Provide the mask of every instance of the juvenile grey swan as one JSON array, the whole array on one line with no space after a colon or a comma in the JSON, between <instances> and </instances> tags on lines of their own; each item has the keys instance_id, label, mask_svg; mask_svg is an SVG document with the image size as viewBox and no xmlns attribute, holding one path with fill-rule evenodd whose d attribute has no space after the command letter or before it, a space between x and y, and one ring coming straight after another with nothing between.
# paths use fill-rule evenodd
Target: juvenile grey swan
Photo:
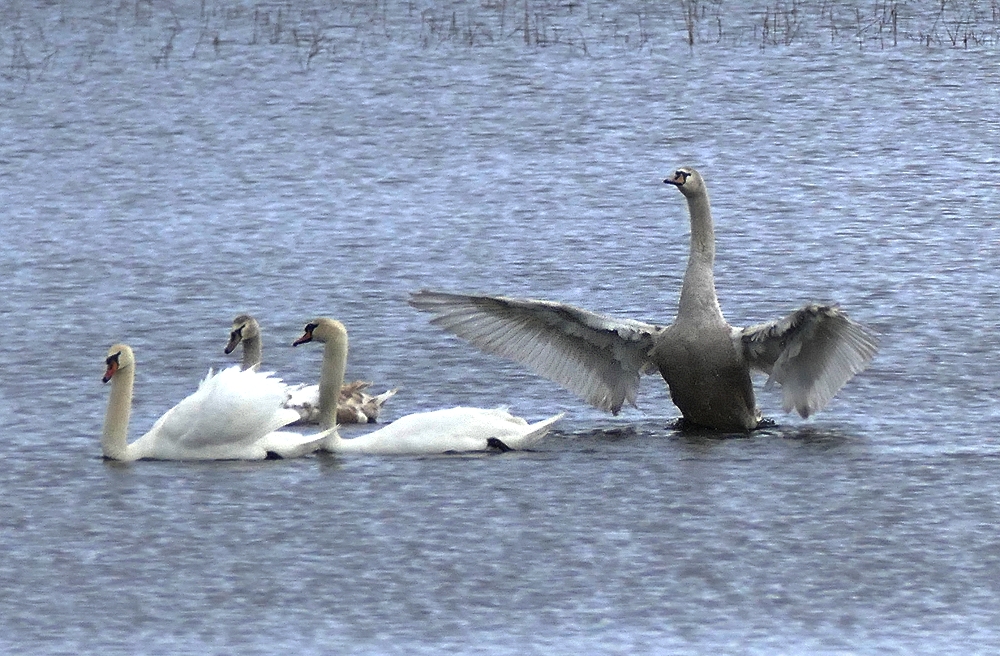
<instances>
[{"instance_id":1,"label":"juvenile grey swan","mask_svg":"<svg viewBox=\"0 0 1000 656\"><path fill-rule=\"evenodd\" d=\"M377 422L383 406L387 400L396 394L397 390L392 389L377 395L370 395L365 391L372 383L360 380L342 385L340 392L340 401L337 408L337 424L372 423ZM241 343L243 347L242 366L244 370L259 367L262 361L262 343L260 326L257 320L249 314L241 314L234 318L229 341L224 350L226 354L231 354ZM284 407L296 410L300 416L296 424L312 424L319 423L319 385L299 385L288 385L288 397Z\"/></svg>"},{"instance_id":2,"label":"juvenile grey swan","mask_svg":"<svg viewBox=\"0 0 1000 656\"><path fill-rule=\"evenodd\" d=\"M418 455L499 450L504 451L528 449L538 444L561 417L562 413L532 424L502 408L486 409L470 407L458 407L406 415L375 431L349 439L343 439L336 431L337 390L341 389L348 350L348 333L342 322L323 317L310 321L305 327L303 334L292 346L313 342L324 344L320 386L320 426L333 429L320 448L333 453Z\"/></svg>"},{"instance_id":3,"label":"juvenile grey swan","mask_svg":"<svg viewBox=\"0 0 1000 656\"><path fill-rule=\"evenodd\" d=\"M675 320L667 326L605 316L558 302L483 295L465 295L423 290L411 295L410 305L434 314L432 322L487 352L509 358L562 385L596 407L617 414L625 401L634 406L641 374L659 371L669 387L673 402L683 414L684 425L738 433L755 429L761 420L751 380L751 369L769 374L767 385L781 384L785 412L795 409L803 418L822 410L849 379L864 369L877 351L877 338L836 306L810 304L779 320L742 329L730 326L723 316L716 294L713 270L715 251L714 229L707 188L700 173L691 168L681 168L663 182L676 186L687 200L691 227L690 252Z\"/></svg>"}]
</instances>

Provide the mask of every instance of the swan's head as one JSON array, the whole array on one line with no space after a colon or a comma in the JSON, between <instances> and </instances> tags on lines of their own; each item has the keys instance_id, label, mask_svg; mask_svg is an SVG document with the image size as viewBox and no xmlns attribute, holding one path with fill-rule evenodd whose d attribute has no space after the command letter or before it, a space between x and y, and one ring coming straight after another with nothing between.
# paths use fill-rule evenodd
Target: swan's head
<instances>
[{"instance_id":1,"label":"swan's head","mask_svg":"<svg viewBox=\"0 0 1000 656\"><path fill-rule=\"evenodd\" d=\"M226 354L231 354L243 340L247 340L260 336L260 330L258 322L251 316L246 314L241 314L234 319L230 335L230 339L224 350Z\"/></svg>"},{"instance_id":2,"label":"swan's head","mask_svg":"<svg viewBox=\"0 0 1000 656\"><path fill-rule=\"evenodd\" d=\"M705 191L705 186L702 177L695 169L687 167L680 167L672 175L664 180L665 183L674 185L687 197L691 197L696 195Z\"/></svg>"},{"instance_id":3,"label":"swan's head","mask_svg":"<svg viewBox=\"0 0 1000 656\"><path fill-rule=\"evenodd\" d=\"M132 350L128 345L122 344L115 344L109 349L106 361L106 371L102 379L104 383L109 382L118 371L134 366L134 358Z\"/></svg>"},{"instance_id":4,"label":"swan's head","mask_svg":"<svg viewBox=\"0 0 1000 656\"><path fill-rule=\"evenodd\" d=\"M303 335L292 343L295 346L313 341L325 343L337 342L342 340L346 342L347 336L347 332L345 327L341 322L328 318L317 318L306 324Z\"/></svg>"}]
</instances>

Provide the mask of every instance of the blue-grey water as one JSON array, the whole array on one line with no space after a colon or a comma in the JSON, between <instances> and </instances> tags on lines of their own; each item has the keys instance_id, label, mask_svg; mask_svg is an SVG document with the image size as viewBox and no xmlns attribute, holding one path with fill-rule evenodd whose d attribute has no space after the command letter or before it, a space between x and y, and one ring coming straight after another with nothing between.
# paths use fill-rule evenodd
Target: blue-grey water
<instances>
[{"instance_id":1,"label":"blue-grey water","mask_svg":"<svg viewBox=\"0 0 1000 656\"><path fill-rule=\"evenodd\" d=\"M731 25L720 4L700 22L692 49L679 8L584 3L560 33L567 6L540 4L553 17L495 5L289 4L5 2L0 43L0 376L0 651L10 653L650 654L655 653L992 654L1000 644L999 271L1000 61L986 21L971 48L949 42L958 13L924 23L904 13L899 41L821 23L780 38ZM677 414L659 378L644 380L639 407L606 417L555 385L440 333L405 302L420 287L550 298L621 316L667 323L673 314L687 251L687 207L662 176L683 164L699 167L710 185L717 224L717 283L725 314L737 326L769 320L811 301L834 301L881 334L882 347L871 368L846 385L827 410L808 420L782 414L778 392L759 389L759 402L777 426L737 440L685 434L671 428ZM458 404L509 407L533 421L563 410L568 416L535 452L475 457L317 457L258 463L106 463L98 438L108 393L100 381L108 345L128 340L138 359L133 437L193 389L208 369L231 363L222 352L233 315L248 310L265 326L265 363L292 383L316 380L321 353L289 344L315 315L339 317L352 333L348 376L399 389L385 418Z\"/></svg>"}]
</instances>

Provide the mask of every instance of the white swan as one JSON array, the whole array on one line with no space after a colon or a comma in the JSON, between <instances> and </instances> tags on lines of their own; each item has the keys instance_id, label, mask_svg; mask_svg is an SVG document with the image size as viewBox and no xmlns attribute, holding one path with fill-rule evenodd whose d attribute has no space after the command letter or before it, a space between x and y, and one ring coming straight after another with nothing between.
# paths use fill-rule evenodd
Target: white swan
<instances>
[{"instance_id":1,"label":"white swan","mask_svg":"<svg viewBox=\"0 0 1000 656\"><path fill-rule=\"evenodd\" d=\"M848 380L867 366L878 348L875 336L835 306L810 304L779 320L743 329L731 327L724 318L716 296L713 269L715 251L714 232L708 192L700 173L691 168L680 168L664 182L675 185L687 199L691 228L690 253L675 321L667 326L605 316L561 303L494 296L448 294L424 290L412 295L410 302L416 308L436 314L432 322L488 352L515 360L564 386L598 408L617 413L626 401L634 406L641 374L660 371L686 424L724 431L748 431L756 428L762 416L756 406L750 371L758 370L769 374L768 386L776 382L782 386L784 411L797 410L804 418L822 409Z\"/></svg>"},{"instance_id":2,"label":"white swan","mask_svg":"<svg viewBox=\"0 0 1000 656\"><path fill-rule=\"evenodd\" d=\"M285 396L284 383L268 374L232 367L215 374L209 372L196 391L161 416L146 434L128 445L127 438L133 390L135 363L132 349L124 344L115 344L108 352L103 382L112 381L102 438L102 450L105 458L126 461L143 459L186 460L258 460L273 455L288 458L305 455L316 450L329 431L306 436L277 430L297 419L297 413L282 407Z\"/></svg>"},{"instance_id":3,"label":"white swan","mask_svg":"<svg viewBox=\"0 0 1000 656\"><path fill-rule=\"evenodd\" d=\"M385 402L397 393L397 389L392 389L374 396L364 392L371 384L361 380L343 385L337 411L337 424L373 423L377 421ZM262 361L262 343L260 326L257 320L249 314L240 314L233 321L229 342L224 350L226 354L231 354L241 343L243 347L242 366L243 370L259 367ZM319 410L319 385L288 385L288 397L283 407L295 410L299 413L299 419L294 423L309 424L318 424Z\"/></svg>"},{"instance_id":4,"label":"white swan","mask_svg":"<svg viewBox=\"0 0 1000 656\"><path fill-rule=\"evenodd\" d=\"M407 415L382 428L355 438L344 439L334 430L323 443L324 450L337 453L394 454L432 454L475 451L525 449L538 443L562 414L531 424L503 409L488 409L457 407ZM304 334L293 345L315 341L325 343L320 386L320 424L324 427L334 426L338 391L342 384L348 349L348 334L342 323L328 318L320 318L307 323Z\"/></svg>"}]
</instances>

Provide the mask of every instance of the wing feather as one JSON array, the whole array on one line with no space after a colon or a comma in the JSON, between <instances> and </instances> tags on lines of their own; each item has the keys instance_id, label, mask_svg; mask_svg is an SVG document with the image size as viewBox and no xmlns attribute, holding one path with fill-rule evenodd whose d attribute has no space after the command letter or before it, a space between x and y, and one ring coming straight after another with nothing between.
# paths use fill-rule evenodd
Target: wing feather
<instances>
[{"instance_id":1,"label":"wing feather","mask_svg":"<svg viewBox=\"0 0 1000 656\"><path fill-rule=\"evenodd\" d=\"M834 306L810 304L779 320L743 329L736 336L751 367L769 374L767 385L780 384L783 392L783 406L786 412L795 409L803 418L823 409L845 383L868 366L878 348L878 338L865 327L849 318L847 314Z\"/></svg>"},{"instance_id":2,"label":"wing feather","mask_svg":"<svg viewBox=\"0 0 1000 656\"><path fill-rule=\"evenodd\" d=\"M210 371L197 390L168 411L154 424L149 433L158 435L159 441L185 449L193 450L230 445L249 445L271 432L295 420L296 414L281 410L285 395L285 385L269 373L260 373L253 370L241 371L237 365L215 373Z\"/></svg>"},{"instance_id":3,"label":"wing feather","mask_svg":"<svg viewBox=\"0 0 1000 656\"><path fill-rule=\"evenodd\" d=\"M431 322L486 352L513 360L562 385L596 407L616 414L626 402L635 406L640 375L655 370L649 354L662 327L634 320L613 318L561 303L531 299L520 299L500 296L466 295L423 290L411 296L410 305L433 314Z\"/></svg>"}]
</instances>

